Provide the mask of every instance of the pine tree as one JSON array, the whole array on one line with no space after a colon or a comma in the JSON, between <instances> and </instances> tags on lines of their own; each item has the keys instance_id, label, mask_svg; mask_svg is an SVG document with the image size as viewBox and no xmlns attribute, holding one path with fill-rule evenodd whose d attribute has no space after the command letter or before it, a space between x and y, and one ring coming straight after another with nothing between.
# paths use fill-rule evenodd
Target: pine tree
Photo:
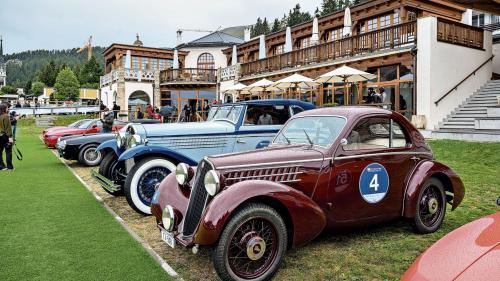
<instances>
[{"instance_id":1,"label":"pine tree","mask_svg":"<svg viewBox=\"0 0 500 281\"><path fill-rule=\"evenodd\" d=\"M271 30L271 33L277 32L282 30L282 26L280 20L279 20L276 18L273 23Z\"/></svg>"},{"instance_id":2,"label":"pine tree","mask_svg":"<svg viewBox=\"0 0 500 281\"><path fill-rule=\"evenodd\" d=\"M321 15L326 15L332 13L340 8L339 7L337 0L323 0L322 4L321 5Z\"/></svg>"},{"instance_id":3,"label":"pine tree","mask_svg":"<svg viewBox=\"0 0 500 281\"><path fill-rule=\"evenodd\" d=\"M93 55L90 60L86 62L80 70L75 69L75 73L77 73L79 82L82 87L87 88L98 88L99 84L100 76L103 75L103 71L99 64Z\"/></svg>"},{"instance_id":4,"label":"pine tree","mask_svg":"<svg viewBox=\"0 0 500 281\"><path fill-rule=\"evenodd\" d=\"M262 34L266 35L270 33L270 29L269 24L266 17L265 19L264 17L264 20L262 24Z\"/></svg>"},{"instance_id":5,"label":"pine tree","mask_svg":"<svg viewBox=\"0 0 500 281\"><path fill-rule=\"evenodd\" d=\"M40 72L38 75L38 80L43 83L49 87L53 87L58 73L58 68L53 60L51 60Z\"/></svg>"},{"instance_id":6,"label":"pine tree","mask_svg":"<svg viewBox=\"0 0 500 281\"><path fill-rule=\"evenodd\" d=\"M318 7L316 7L316 9L314 13L315 17L320 17L321 15L321 13Z\"/></svg>"}]
</instances>

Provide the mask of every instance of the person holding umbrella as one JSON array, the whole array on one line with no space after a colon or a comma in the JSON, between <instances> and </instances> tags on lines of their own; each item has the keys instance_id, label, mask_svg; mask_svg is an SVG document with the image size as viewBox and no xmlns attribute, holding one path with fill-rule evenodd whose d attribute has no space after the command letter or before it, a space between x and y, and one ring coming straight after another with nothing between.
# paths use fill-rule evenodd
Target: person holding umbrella
<instances>
[{"instance_id":1,"label":"person holding umbrella","mask_svg":"<svg viewBox=\"0 0 500 281\"><path fill-rule=\"evenodd\" d=\"M172 116L173 109L172 106L168 105L164 105L166 106L161 107L160 112L159 112L163 119L163 123L167 123L171 121L170 120Z\"/></svg>"}]
</instances>

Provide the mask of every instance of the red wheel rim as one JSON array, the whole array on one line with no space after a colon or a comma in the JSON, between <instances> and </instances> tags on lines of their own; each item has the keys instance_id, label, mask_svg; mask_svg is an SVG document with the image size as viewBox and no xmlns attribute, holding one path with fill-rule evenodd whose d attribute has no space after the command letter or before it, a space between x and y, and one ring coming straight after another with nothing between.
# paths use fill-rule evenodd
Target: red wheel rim
<instances>
[{"instance_id":1,"label":"red wheel rim","mask_svg":"<svg viewBox=\"0 0 500 281\"><path fill-rule=\"evenodd\" d=\"M272 223L265 218L250 218L239 225L232 237L229 244L227 254L227 261L232 271L239 277L245 279L253 279L258 277L265 273L272 265L276 259L278 248L278 238L276 230Z\"/></svg>"}]
</instances>

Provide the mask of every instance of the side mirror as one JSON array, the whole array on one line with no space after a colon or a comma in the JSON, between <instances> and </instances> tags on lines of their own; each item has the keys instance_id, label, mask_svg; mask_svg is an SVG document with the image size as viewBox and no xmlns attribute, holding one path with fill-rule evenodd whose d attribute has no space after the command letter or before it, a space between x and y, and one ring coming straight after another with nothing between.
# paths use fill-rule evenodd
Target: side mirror
<instances>
[{"instance_id":1,"label":"side mirror","mask_svg":"<svg viewBox=\"0 0 500 281\"><path fill-rule=\"evenodd\" d=\"M344 138L340 140L340 145L343 146L348 145L348 140L345 138Z\"/></svg>"},{"instance_id":2,"label":"side mirror","mask_svg":"<svg viewBox=\"0 0 500 281\"><path fill-rule=\"evenodd\" d=\"M499 205L500 207L500 197L498 197L496 201L497 205Z\"/></svg>"},{"instance_id":3,"label":"side mirror","mask_svg":"<svg viewBox=\"0 0 500 281\"><path fill-rule=\"evenodd\" d=\"M94 124L90 127L93 129L97 128L98 127L97 124Z\"/></svg>"}]
</instances>

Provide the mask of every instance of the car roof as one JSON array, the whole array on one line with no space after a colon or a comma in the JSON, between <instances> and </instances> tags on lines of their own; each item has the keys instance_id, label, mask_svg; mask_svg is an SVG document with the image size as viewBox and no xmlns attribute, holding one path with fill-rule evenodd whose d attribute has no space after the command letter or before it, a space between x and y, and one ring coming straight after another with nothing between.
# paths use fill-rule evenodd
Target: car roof
<instances>
[{"instance_id":1,"label":"car roof","mask_svg":"<svg viewBox=\"0 0 500 281\"><path fill-rule=\"evenodd\" d=\"M305 109L311 109L316 107L313 104L306 102L294 99L265 99L263 100L252 100L229 103L216 104L213 106L218 106L239 105L296 105L301 107Z\"/></svg>"},{"instance_id":2,"label":"car roof","mask_svg":"<svg viewBox=\"0 0 500 281\"><path fill-rule=\"evenodd\" d=\"M393 112L389 110L376 107L366 106L337 106L339 107L334 107L320 108L299 113L297 116L307 116L330 115L335 115L344 117L348 118L358 117L375 114L380 114L391 115Z\"/></svg>"}]
</instances>

